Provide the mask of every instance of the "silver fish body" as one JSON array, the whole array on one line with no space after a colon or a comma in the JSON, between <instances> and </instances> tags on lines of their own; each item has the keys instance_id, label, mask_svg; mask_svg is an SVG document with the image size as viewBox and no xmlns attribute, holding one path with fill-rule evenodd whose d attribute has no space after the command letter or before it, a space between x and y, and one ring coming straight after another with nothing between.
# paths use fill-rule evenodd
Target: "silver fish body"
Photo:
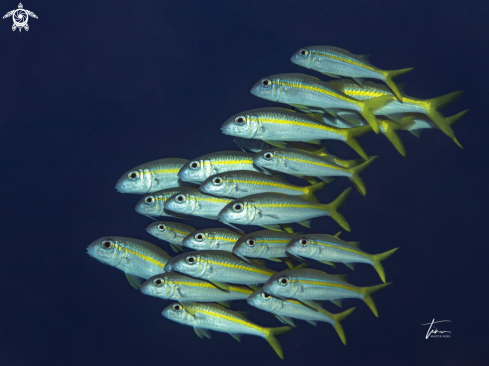
<instances>
[{"instance_id":1,"label":"silver fish body","mask_svg":"<svg viewBox=\"0 0 489 366\"><path fill-rule=\"evenodd\" d=\"M162 315L168 319L186 325L193 327L197 335L201 338L205 337L210 338L208 330L212 330L231 334L235 338L239 340L239 336L242 334L254 335L266 339L281 359L284 357L282 349L275 336L292 330L294 327L267 328L254 324L247 319L239 312L232 311L216 304L194 303L175 303L170 305L162 311Z\"/></svg>"},{"instance_id":2,"label":"silver fish body","mask_svg":"<svg viewBox=\"0 0 489 366\"><path fill-rule=\"evenodd\" d=\"M154 275L164 272L164 268L166 264L171 258L166 252L157 246L151 243L137 239L113 236L99 238L87 247L87 254L103 263L121 270L127 274L147 279Z\"/></svg>"},{"instance_id":3,"label":"silver fish body","mask_svg":"<svg viewBox=\"0 0 489 366\"><path fill-rule=\"evenodd\" d=\"M298 113L288 109L272 107L273 108L263 108L245 111L233 116L226 121L221 128L222 132L227 135L271 141L301 141L303 142L329 139L345 141L347 137L347 131L342 130L328 125L313 118L306 114Z\"/></svg>"},{"instance_id":4,"label":"silver fish body","mask_svg":"<svg viewBox=\"0 0 489 366\"><path fill-rule=\"evenodd\" d=\"M337 212L337 208L345 201L350 192L351 187L342 193L336 200L329 204L325 204L315 203L298 196L291 196L278 193L264 193L251 195L231 202L225 206L219 214L219 219L224 222L233 224L250 225L276 225L303 222L310 219L322 216L330 216L344 228L349 231L351 229L343 216Z\"/></svg>"},{"instance_id":5,"label":"silver fish body","mask_svg":"<svg viewBox=\"0 0 489 366\"><path fill-rule=\"evenodd\" d=\"M210 176L216 174L232 170L241 170L260 171L253 164L252 154L240 151L221 151L201 156L185 164L181 169L178 174L181 180L196 183L201 183Z\"/></svg>"},{"instance_id":6,"label":"silver fish body","mask_svg":"<svg viewBox=\"0 0 489 366\"><path fill-rule=\"evenodd\" d=\"M265 293L262 288L250 295L247 300L248 304L261 310L269 312L282 317L300 319L313 322L318 321L326 322L332 325L335 325L335 321L332 317L327 315L327 312L320 312L310 308L296 300L290 299L280 299Z\"/></svg>"},{"instance_id":7,"label":"silver fish body","mask_svg":"<svg viewBox=\"0 0 489 366\"><path fill-rule=\"evenodd\" d=\"M301 234L270 230L262 230L243 235L240 239L238 239L233 249L233 253L241 256L253 258L283 258L287 256L286 251L286 247L289 242Z\"/></svg>"},{"instance_id":8,"label":"silver fish body","mask_svg":"<svg viewBox=\"0 0 489 366\"><path fill-rule=\"evenodd\" d=\"M179 217L179 215L175 213L165 210L164 205L167 200L172 196L179 193L192 192L199 192L198 188L190 187L178 187L174 188L170 188L155 192L147 195L141 198L135 207L136 212L142 215L151 217L156 216Z\"/></svg>"},{"instance_id":9,"label":"silver fish body","mask_svg":"<svg viewBox=\"0 0 489 366\"><path fill-rule=\"evenodd\" d=\"M165 210L171 211L176 213L197 216L217 220L218 214L232 199L211 196L203 193L198 190L194 191L188 192L182 192L174 195L167 199L164 206Z\"/></svg>"},{"instance_id":10,"label":"silver fish body","mask_svg":"<svg viewBox=\"0 0 489 366\"><path fill-rule=\"evenodd\" d=\"M195 278L176 272L168 272L153 276L146 281L141 287L141 292L146 295L157 297L162 299L186 302L221 302L239 300L246 300L253 291L248 287L236 285L229 285L229 291L224 291L208 281Z\"/></svg>"},{"instance_id":11,"label":"silver fish body","mask_svg":"<svg viewBox=\"0 0 489 366\"><path fill-rule=\"evenodd\" d=\"M208 250L203 251L190 252L178 255L172 259L165 271L169 269L197 278L205 279L214 282L219 282L248 285L253 284L258 284L266 282L270 276L277 273L255 262L247 262L239 258L232 253L224 251Z\"/></svg>"},{"instance_id":12,"label":"silver fish body","mask_svg":"<svg viewBox=\"0 0 489 366\"><path fill-rule=\"evenodd\" d=\"M125 173L119 180L116 185L116 190L121 193L146 194L164 189L182 186L188 186L189 184L178 179L178 171L189 161L185 159L173 158L166 158L149 162L138 166Z\"/></svg>"},{"instance_id":13,"label":"silver fish body","mask_svg":"<svg viewBox=\"0 0 489 366\"><path fill-rule=\"evenodd\" d=\"M232 171L214 175L208 178L203 182L199 188L204 193L221 197L241 198L253 194L268 192L273 192L294 195L304 195L309 193L309 187L302 187L287 182L274 176L266 175L262 173L246 171Z\"/></svg>"},{"instance_id":14,"label":"silver fish body","mask_svg":"<svg viewBox=\"0 0 489 366\"><path fill-rule=\"evenodd\" d=\"M182 240L182 245L195 250L220 250L232 252L236 241L244 234L241 232L226 228L208 228L210 229L195 230Z\"/></svg>"}]
</instances>

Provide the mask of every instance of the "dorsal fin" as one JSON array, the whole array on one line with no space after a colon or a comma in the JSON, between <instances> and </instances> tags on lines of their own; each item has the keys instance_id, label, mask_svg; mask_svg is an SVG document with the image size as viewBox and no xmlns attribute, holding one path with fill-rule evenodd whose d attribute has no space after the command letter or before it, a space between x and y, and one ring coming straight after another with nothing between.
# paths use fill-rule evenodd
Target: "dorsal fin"
<instances>
[{"instance_id":1,"label":"dorsal fin","mask_svg":"<svg viewBox=\"0 0 489 366\"><path fill-rule=\"evenodd\" d=\"M334 237L339 238L339 237L342 232L343 231L340 231L334 235Z\"/></svg>"}]
</instances>

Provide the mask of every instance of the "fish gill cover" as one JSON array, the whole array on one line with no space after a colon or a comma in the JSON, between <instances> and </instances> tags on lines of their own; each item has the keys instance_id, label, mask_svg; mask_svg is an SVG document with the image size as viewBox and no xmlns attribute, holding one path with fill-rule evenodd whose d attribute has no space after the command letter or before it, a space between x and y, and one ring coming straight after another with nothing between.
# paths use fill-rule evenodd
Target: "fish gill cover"
<instances>
[{"instance_id":1,"label":"fish gill cover","mask_svg":"<svg viewBox=\"0 0 489 366\"><path fill-rule=\"evenodd\" d=\"M297 223L309 229L313 218L328 215L344 229L350 231L349 223L339 210L350 194L350 187L328 204L319 202L315 193L328 187L333 178L348 178L362 195L366 195L366 186L360 174L378 158L367 155L356 138L371 132L384 135L402 156L407 154L397 131L408 131L418 137L424 129L439 129L462 148L451 128L468 110L446 118L439 111L460 96L461 90L436 98L423 100L405 95L393 79L413 69L382 70L371 64L366 56L353 54L340 48L328 46L313 46L299 49L290 57L293 63L322 73L334 79L327 82L305 74L277 74L262 78L250 89L253 95L289 106L256 109L239 112L227 119L221 127L222 133L231 136L242 151L202 152L201 156L191 160L169 157L139 165L125 173L117 182L116 188L119 192L145 195L136 206L136 212L149 217L162 216L185 220L197 216L224 223L229 228L197 229L182 223L167 221L153 223L146 230L157 238L166 241L175 252L184 252L172 258L156 245L141 240L116 236L99 238L87 248L88 254L101 262L122 270L133 287L148 295L175 301L161 312L165 318L193 327L197 336L211 338L209 330L229 333L238 340L242 334L256 335L267 340L279 357L283 359L283 352L275 336L295 329L294 317L314 324L318 321L330 323L346 346L346 337L341 323L355 308L332 314L324 309L319 301L330 301L339 306L347 298L362 300L377 317L379 312L371 295L389 285L382 263L399 248L376 254L365 253L357 243L340 240L340 233L295 233L290 224ZM372 265L382 281L363 288L347 282L346 275L334 275L308 267L307 259L322 263L328 269L342 263L352 270L357 263ZM246 300L252 306L270 313L287 326L272 328L263 327L248 320L244 314L230 309L230 301ZM344 141L359 155L359 159L345 160L333 155L321 144L322 139ZM274 271L264 265L263 259L281 263L282 271ZM260 230L246 234L235 225L258 225ZM301 186L288 183L285 174L305 180ZM365 79L376 79L383 83L374 83Z\"/></svg>"}]
</instances>

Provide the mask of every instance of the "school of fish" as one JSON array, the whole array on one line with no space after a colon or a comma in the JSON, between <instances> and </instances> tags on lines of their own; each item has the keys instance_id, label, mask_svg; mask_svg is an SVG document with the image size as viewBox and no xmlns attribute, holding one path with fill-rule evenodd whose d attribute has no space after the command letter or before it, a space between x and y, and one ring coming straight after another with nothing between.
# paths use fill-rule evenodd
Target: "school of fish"
<instances>
[{"instance_id":1,"label":"school of fish","mask_svg":"<svg viewBox=\"0 0 489 366\"><path fill-rule=\"evenodd\" d=\"M320 203L314 194L323 189L336 177L348 178L361 195L366 195L367 189L361 175L378 157L368 155L356 138L371 132L384 135L401 155L406 156L406 151L397 131L406 130L418 137L423 129L439 129L461 147L451 127L469 110L445 118L439 110L456 100L463 92L456 91L437 98L422 100L405 95L393 79L413 69L383 70L372 65L366 57L333 46L313 46L300 49L290 57L294 64L319 72L334 79L326 82L310 75L296 73L271 75L260 79L251 89L252 95L289 106L253 109L237 113L226 120L221 128L222 133L233 137L240 150L209 153L192 159L166 158L142 164L125 173L115 185L118 192L144 195L134 209L149 218L163 217L173 221L154 221L145 230L157 239L167 242L176 255L172 257L157 245L138 239L107 235L88 245L87 254L103 263L122 270L131 285L144 294L171 301L161 314L169 320L192 327L199 338L211 338L210 330L228 333L239 341L242 335L247 334L264 338L280 358L284 357L282 347L275 337L295 329L294 318L312 323L323 322L331 324L343 344L347 343L341 322L356 309L352 308L333 314L322 307L321 301L329 301L341 307L343 299L360 299L378 317L378 309L371 295L389 285L382 263L399 248L373 255L361 250L358 242L340 240L340 234L294 232L291 224L297 223L309 229L313 218L329 215L343 230L350 231L350 225L339 209L351 193L349 187L330 203ZM381 283L361 288L348 282L346 276L327 274L328 268L335 267L340 262L353 270L356 264L368 264L378 273ZM241 312L231 310L231 301L245 301L251 306L272 314L285 326L263 327L252 322ZM344 160L332 155L320 143L324 140L341 140L359 155L358 159ZM198 229L178 221L194 216L216 220L228 226ZM266 267L264 260L279 262L284 266L281 272ZM302 185L290 183L284 175L305 179ZM325 271L308 268L308 263L321 262ZM260 226L245 234L241 226Z\"/></svg>"}]
</instances>

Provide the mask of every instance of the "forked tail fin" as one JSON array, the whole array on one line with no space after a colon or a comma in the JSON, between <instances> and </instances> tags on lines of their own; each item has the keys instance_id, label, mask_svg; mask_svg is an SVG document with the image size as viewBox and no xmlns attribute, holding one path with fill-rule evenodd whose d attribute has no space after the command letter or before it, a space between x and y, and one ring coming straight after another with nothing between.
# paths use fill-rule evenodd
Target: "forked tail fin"
<instances>
[{"instance_id":1,"label":"forked tail fin","mask_svg":"<svg viewBox=\"0 0 489 366\"><path fill-rule=\"evenodd\" d=\"M285 327L270 328L266 328L266 336L265 338L269 344L270 344L277 354L281 359L284 359L284 356L282 348L275 336L287 333L295 328L295 326L283 326Z\"/></svg>"}]
</instances>

